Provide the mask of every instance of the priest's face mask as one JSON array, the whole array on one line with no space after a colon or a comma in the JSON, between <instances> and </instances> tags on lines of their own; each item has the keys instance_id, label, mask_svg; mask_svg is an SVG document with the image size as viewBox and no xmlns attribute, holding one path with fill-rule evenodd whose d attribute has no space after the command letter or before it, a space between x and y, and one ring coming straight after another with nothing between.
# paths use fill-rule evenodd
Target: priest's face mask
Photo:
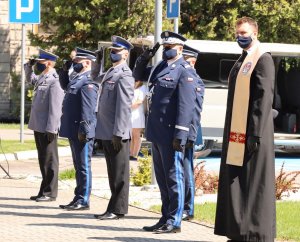
<instances>
[{"instance_id":1,"label":"priest's face mask","mask_svg":"<svg viewBox=\"0 0 300 242\"><path fill-rule=\"evenodd\" d=\"M236 40L240 47L246 50L250 48L257 39L257 35L258 33L256 28L252 25L251 25L247 22L246 22L236 26L236 35L235 33Z\"/></svg>"}]
</instances>

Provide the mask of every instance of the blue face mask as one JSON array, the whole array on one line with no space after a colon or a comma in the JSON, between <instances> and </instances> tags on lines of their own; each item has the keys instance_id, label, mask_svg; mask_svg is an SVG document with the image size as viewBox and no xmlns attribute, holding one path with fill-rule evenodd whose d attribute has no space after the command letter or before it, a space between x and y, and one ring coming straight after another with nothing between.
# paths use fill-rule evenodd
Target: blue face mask
<instances>
[{"instance_id":1,"label":"blue face mask","mask_svg":"<svg viewBox=\"0 0 300 242\"><path fill-rule=\"evenodd\" d=\"M81 72L83 68L83 64L81 63L73 63L73 70L78 73L80 73Z\"/></svg>"},{"instance_id":2,"label":"blue face mask","mask_svg":"<svg viewBox=\"0 0 300 242\"><path fill-rule=\"evenodd\" d=\"M34 73L38 75L39 75L46 69L46 65L41 63L37 62L34 69Z\"/></svg>"},{"instance_id":3,"label":"blue face mask","mask_svg":"<svg viewBox=\"0 0 300 242\"><path fill-rule=\"evenodd\" d=\"M112 63L115 63L121 60L122 59L122 55L120 54L114 53L116 52L111 51L110 55L110 59Z\"/></svg>"},{"instance_id":4,"label":"blue face mask","mask_svg":"<svg viewBox=\"0 0 300 242\"><path fill-rule=\"evenodd\" d=\"M165 47L167 48L164 48L163 53L163 59L165 60L169 60L175 58L177 55L177 49L173 49L169 47Z\"/></svg>"},{"instance_id":5,"label":"blue face mask","mask_svg":"<svg viewBox=\"0 0 300 242\"><path fill-rule=\"evenodd\" d=\"M245 49L249 47L252 42L252 38L251 35L247 37L239 36L237 37L236 40L239 46L243 49Z\"/></svg>"}]
</instances>

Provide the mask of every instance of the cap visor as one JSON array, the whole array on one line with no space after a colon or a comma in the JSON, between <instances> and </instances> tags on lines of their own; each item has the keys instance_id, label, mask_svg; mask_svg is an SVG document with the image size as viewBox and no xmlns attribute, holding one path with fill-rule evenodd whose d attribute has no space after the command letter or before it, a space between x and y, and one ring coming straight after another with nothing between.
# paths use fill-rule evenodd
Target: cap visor
<instances>
[{"instance_id":1,"label":"cap visor","mask_svg":"<svg viewBox=\"0 0 300 242\"><path fill-rule=\"evenodd\" d=\"M111 46L107 48L110 49L114 49L119 50L126 49L123 47L117 47Z\"/></svg>"}]
</instances>

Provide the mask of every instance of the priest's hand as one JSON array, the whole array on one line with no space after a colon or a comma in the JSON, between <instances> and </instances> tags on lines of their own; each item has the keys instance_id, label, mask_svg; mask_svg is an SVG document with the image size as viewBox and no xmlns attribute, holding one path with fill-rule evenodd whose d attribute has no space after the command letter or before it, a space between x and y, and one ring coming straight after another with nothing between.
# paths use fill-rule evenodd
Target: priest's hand
<instances>
[{"instance_id":1,"label":"priest's hand","mask_svg":"<svg viewBox=\"0 0 300 242\"><path fill-rule=\"evenodd\" d=\"M260 138L256 136L248 136L247 141L247 148L250 153L251 153L257 150L258 146L260 142Z\"/></svg>"}]
</instances>

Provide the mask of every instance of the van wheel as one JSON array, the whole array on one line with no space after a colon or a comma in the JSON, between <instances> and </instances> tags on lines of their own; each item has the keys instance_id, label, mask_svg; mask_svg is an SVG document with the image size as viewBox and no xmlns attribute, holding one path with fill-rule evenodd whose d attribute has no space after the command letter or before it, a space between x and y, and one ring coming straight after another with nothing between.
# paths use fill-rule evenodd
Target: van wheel
<instances>
[{"instance_id":1,"label":"van wheel","mask_svg":"<svg viewBox=\"0 0 300 242\"><path fill-rule=\"evenodd\" d=\"M204 144L202 150L210 149L211 151L213 149L215 141L213 140L204 140Z\"/></svg>"}]
</instances>

